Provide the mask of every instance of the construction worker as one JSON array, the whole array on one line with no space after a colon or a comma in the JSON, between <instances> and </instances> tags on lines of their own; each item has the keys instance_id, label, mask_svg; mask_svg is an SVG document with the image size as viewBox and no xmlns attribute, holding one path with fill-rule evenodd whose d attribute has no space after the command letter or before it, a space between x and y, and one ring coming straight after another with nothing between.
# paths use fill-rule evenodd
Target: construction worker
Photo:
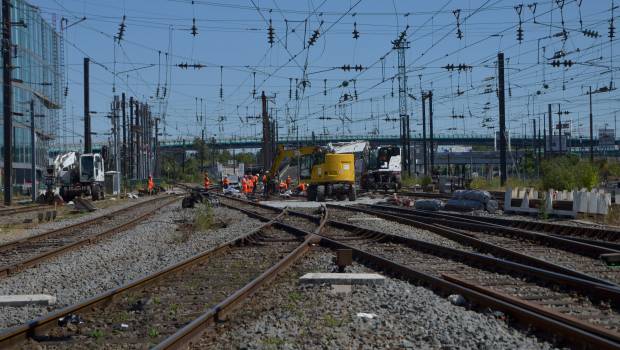
<instances>
[{"instance_id":1,"label":"construction worker","mask_svg":"<svg viewBox=\"0 0 620 350\"><path fill-rule=\"evenodd\" d=\"M248 186L247 191L248 189L248 193L253 193L254 189L254 183L251 175L248 175L246 182Z\"/></svg>"},{"instance_id":2,"label":"construction worker","mask_svg":"<svg viewBox=\"0 0 620 350\"><path fill-rule=\"evenodd\" d=\"M210 180L207 173L205 173L204 176L204 184L205 190L208 190L210 186Z\"/></svg>"},{"instance_id":3,"label":"construction worker","mask_svg":"<svg viewBox=\"0 0 620 350\"><path fill-rule=\"evenodd\" d=\"M241 185L242 193L247 193L247 185L246 176L243 176L241 180Z\"/></svg>"},{"instance_id":4,"label":"construction worker","mask_svg":"<svg viewBox=\"0 0 620 350\"><path fill-rule=\"evenodd\" d=\"M300 182L296 189L298 193L301 193L306 191L306 184L302 182Z\"/></svg>"},{"instance_id":5,"label":"construction worker","mask_svg":"<svg viewBox=\"0 0 620 350\"><path fill-rule=\"evenodd\" d=\"M252 176L253 188L253 193L255 193L258 186L259 179L258 174L254 174L256 175Z\"/></svg>"},{"instance_id":6,"label":"construction worker","mask_svg":"<svg viewBox=\"0 0 620 350\"><path fill-rule=\"evenodd\" d=\"M269 171L266 171L263 175L262 179L263 185L263 193L264 197L267 197L269 193L268 178Z\"/></svg>"},{"instance_id":7,"label":"construction worker","mask_svg":"<svg viewBox=\"0 0 620 350\"><path fill-rule=\"evenodd\" d=\"M222 185L224 189L227 189L230 183L228 178L229 177L225 176L222 182Z\"/></svg>"},{"instance_id":8,"label":"construction worker","mask_svg":"<svg viewBox=\"0 0 620 350\"><path fill-rule=\"evenodd\" d=\"M281 181L279 185L279 189L281 193L286 191L287 189L287 185L285 181Z\"/></svg>"},{"instance_id":9,"label":"construction worker","mask_svg":"<svg viewBox=\"0 0 620 350\"><path fill-rule=\"evenodd\" d=\"M290 188L291 184L292 184L292 180L290 176L288 176L286 180L287 189Z\"/></svg>"},{"instance_id":10,"label":"construction worker","mask_svg":"<svg viewBox=\"0 0 620 350\"><path fill-rule=\"evenodd\" d=\"M148 178L148 191L149 195L152 195L154 190L154 183L152 175L149 175Z\"/></svg>"}]
</instances>

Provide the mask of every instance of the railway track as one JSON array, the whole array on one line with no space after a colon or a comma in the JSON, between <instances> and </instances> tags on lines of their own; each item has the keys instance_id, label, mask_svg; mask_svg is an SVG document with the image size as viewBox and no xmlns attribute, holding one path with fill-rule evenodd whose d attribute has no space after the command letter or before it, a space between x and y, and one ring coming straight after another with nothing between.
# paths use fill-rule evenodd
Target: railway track
<instances>
[{"instance_id":1,"label":"railway track","mask_svg":"<svg viewBox=\"0 0 620 350\"><path fill-rule=\"evenodd\" d=\"M0 208L0 217L24 213L52 209L54 208L54 206L48 205L26 205L28 206L12 207L8 207Z\"/></svg>"},{"instance_id":2,"label":"railway track","mask_svg":"<svg viewBox=\"0 0 620 350\"><path fill-rule=\"evenodd\" d=\"M620 270L600 259L601 254L608 254L612 259L620 252L609 248L591 245L541 234L533 233L519 229L494 226L478 223L472 223L465 220L450 220L443 218L433 218L393 211L373 206L354 209L327 205L331 208L360 212L427 230L459 243L470 246L478 251L524 264L609 285L617 286L620 281Z\"/></svg>"},{"instance_id":3,"label":"railway track","mask_svg":"<svg viewBox=\"0 0 620 350\"><path fill-rule=\"evenodd\" d=\"M73 249L92 243L109 236L123 231L137 224L147 218L155 211L180 199L173 196L165 196L135 204L95 218L40 234L28 237L0 245L0 277L11 275Z\"/></svg>"},{"instance_id":4,"label":"railway track","mask_svg":"<svg viewBox=\"0 0 620 350\"><path fill-rule=\"evenodd\" d=\"M569 225L565 224L508 218L477 216L455 213L441 213L410 209L401 208L393 206L384 205L383 207L389 208L392 210L405 213L410 212L430 217L451 218L467 220L472 220L483 223L486 223L544 233L554 236L577 241L585 243L597 245L614 249L620 249L620 230L616 230L597 227L578 225Z\"/></svg>"},{"instance_id":5,"label":"railway track","mask_svg":"<svg viewBox=\"0 0 620 350\"><path fill-rule=\"evenodd\" d=\"M24 348L53 349L86 348L99 347L103 344L113 348L149 348L160 343L173 348L179 347L199 330L218 320L223 320L230 311L246 296L292 263L310 248L309 241L303 239L307 233L300 233L295 229L271 220L254 231L216 249L198 255L146 277L76 305L64 309L10 330L0 335L0 348L12 346Z\"/></svg>"},{"instance_id":6,"label":"railway track","mask_svg":"<svg viewBox=\"0 0 620 350\"><path fill-rule=\"evenodd\" d=\"M620 289L610 286L500 259L388 234L328 219L320 234L322 245L337 249L351 249L355 259L375 268L379 268L400 278L428 285L443 294L458 292L474 304L488 306L508 313L517 320L579 343L587 348L616 349L620 347L620 310Z\"/></svg>"}]
</instances>

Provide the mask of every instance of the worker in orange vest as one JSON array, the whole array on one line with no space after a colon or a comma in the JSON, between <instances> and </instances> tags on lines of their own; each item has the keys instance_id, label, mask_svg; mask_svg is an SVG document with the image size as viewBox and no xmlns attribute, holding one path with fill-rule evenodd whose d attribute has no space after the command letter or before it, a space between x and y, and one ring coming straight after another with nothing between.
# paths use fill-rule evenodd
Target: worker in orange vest
<instances>
[{"instance_id":1,"label":"worker in orange vest","mask_svg":"<svg viewBox=\"0 0 620 350\"><path fill-rule=\"evenodd\" d=\"M248 188L248 193L252 193L254 189L254 185L253 180L251 175L249 175L246 182L247 182Z\"/></svg>"},{"instance_id":2,"label":"worker in orange vest","mask_svg":"<svg viewBox=\"0 0 620 350\"><path fill-rule=\"evenodd\" d=\"M147 182L148 187L148 191L149 195L152 195L154 190L154 183L152 175L149 175L148 178L148 184Z\"/></svg>"},{"instance_id":3,"label":"worker in orange vest","mask_svg":"<svg viewBox=\"0 0 620 350\"><path fill-rule=\"evenodd\" d=\"M227 189L230 183L227 176L225 176L222 182L223 188L226 189Z\"/></svg>"},{"instance_id":4,"label":"worker in orange vest","mask_svg":"<svg viewBox=\"0 0 620 350\"><path fill-rule=\"evenodd\" d=\"M296 189L298 193L300 193L306 191L306 184L302 182L300 182Z\"/></svg>"},{"instance_id":5,"label":"worker in orange vest","mask_svg":"<svg viewBox=\"0 0 620 350\"><path fill-rule=\"evenodd\" d=\"M292 184L292 180L290 176L288 176L286 180L287 189L290 188L291 184Z\"/></svg>"},{"instance_id":6,"label":"worker in orange vest","mask_svg":"<svg viewBox=\"0 0 620 350\"><path fill-rule=\"evenodd\" d=\"M241 181L241 185L242 193L247 193L247 183L245 175L244 177L242 177Z\"/></svg>"},{"instance_id":7,"label":"worker in orange vest","mask_svg":"<svg viewBox=\"0 0 620 350\"><path fill-rule=\"evenodd\" d=\"M253 192L255 192L258 184L259 180L258 174L254 174L256 175L252 176L253 188Z\"/></svg>"},{"instance_id":8,"label":"worker in orange vest","mask_svg":"<svg viewBox=\"0 0 620 350\"><path fill-rule=\"evenodd\" d=\"M205 173L204 176L204 184L205 190L209 190L208 189L210 186L210 180L207 173Z\"/></svg>"},{"instance_id":9,"label":"worker in orange vest","mask_svg":"<svg viewBox=\"0 0 620 350\"><path fill-rule=\"evenodd\" d=\"M283 192L287 190L287 186L286 182L282 181L281 181L279 185L280 192Z\"/></svg>"}]
</instances>

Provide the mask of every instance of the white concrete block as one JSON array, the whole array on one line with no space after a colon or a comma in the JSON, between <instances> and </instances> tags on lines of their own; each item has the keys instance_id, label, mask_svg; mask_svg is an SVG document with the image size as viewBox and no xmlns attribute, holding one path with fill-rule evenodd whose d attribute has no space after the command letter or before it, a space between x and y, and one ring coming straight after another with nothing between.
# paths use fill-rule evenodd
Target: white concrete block
<instances>
[{"instance_id":1,"label":"white concrete block","mask_svg":"<svg viewBox=\"0 0 620 350\"><path fill-rule=\"evenodd\" d=\"M597 193L593 192L588 192L588 208L587 212L589 213L596 214L598 209L598 198Z\"/></svg>"},{"instance_id":2,"label":"white concrete block","mask_svg":"<svg viewBox=\"0 0 620 350\"><path fill-rule=\"evenodd\" d=\"M31 305L52 305L56 303L56 297L54 296L42 294L32 294L30 295L0 295L0 306L11 306L15 307Z\"/></svg>"},{"instance_id":3,"label":"white concrete block","mask_svg":"<svg viewBox=\"0 0 620 350\"><path fill-rule=\"evenodd\" d=\"M380 284L384 282L385 278L384 276L374 273L308 273L299 278L301 283L308 283L319 284L324 283L340 285L355 284Z\"/></svg>"},{"instance_id":4,"label":"white concrete block","mask_svg":"<svg viewBox=\"0 0 620 350\"><path fill-rule=\"evenodd\" d=\"M605 194L600 194L596 197L598 197L597 210L597 214L603 215L607 215L609 210L609 206L607 202L607 195Z\"/></svg>"},{"instance_id":5,"label":"white concrete block","mask_svg":"<svg viewBox=\"0 0 620 350\"><path fill-rule=\"evenodd\" d=\"M525 209L529 208L529 193L527 190L524 194L521 204L520 208Z\"/></svg>"}]
</instances>

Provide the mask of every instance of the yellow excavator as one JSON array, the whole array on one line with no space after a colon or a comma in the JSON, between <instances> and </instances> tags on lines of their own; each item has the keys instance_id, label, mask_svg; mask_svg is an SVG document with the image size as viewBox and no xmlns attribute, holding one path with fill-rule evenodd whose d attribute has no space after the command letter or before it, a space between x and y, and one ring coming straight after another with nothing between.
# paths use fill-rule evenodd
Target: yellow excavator
<instances>
[{"instance_id":1,"label":"yellow excavator","mask_svg":"<svg viewBox=\"0 0 620 350\"><path fill-rule=\"evenodd\" d=\"M327 197L331 197L343 200L347 198L353 202L356 198L357 193L355 182L355 167L354 154L348 153L338 154L331 151L328 147L308 146L304 147L287 149L280 145L278 148L276 156L270 170L270 177L277 176L281 166L286 159L299 158L300 172L299 177L301 181L308 183L308 200L323 202Z\"/></svg>"}]
</instances>

